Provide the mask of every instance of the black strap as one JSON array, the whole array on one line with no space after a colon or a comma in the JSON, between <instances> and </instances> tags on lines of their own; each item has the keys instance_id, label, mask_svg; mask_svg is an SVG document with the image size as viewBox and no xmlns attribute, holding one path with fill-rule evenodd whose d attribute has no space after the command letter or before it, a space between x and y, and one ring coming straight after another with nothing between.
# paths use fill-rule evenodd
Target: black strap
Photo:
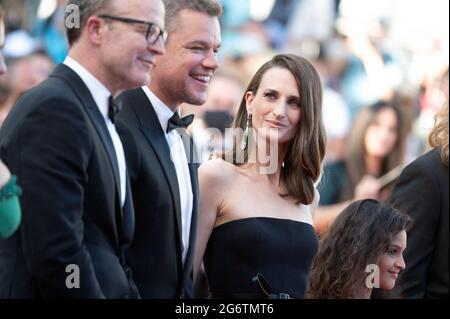
<instances>
[{"instance_id":1,"label":"black strap","mask_svg":"<svg viewBox=\"0 0 450 319\"><path fill-rule=\"evenodd\" d=\"M272 299L290 299L290 298L289 294L283 293L274 293L272 288L271 287L265 279L262 274L258 273L252 280L260 294L265 298Z\"/></svg>"}]
</instances>

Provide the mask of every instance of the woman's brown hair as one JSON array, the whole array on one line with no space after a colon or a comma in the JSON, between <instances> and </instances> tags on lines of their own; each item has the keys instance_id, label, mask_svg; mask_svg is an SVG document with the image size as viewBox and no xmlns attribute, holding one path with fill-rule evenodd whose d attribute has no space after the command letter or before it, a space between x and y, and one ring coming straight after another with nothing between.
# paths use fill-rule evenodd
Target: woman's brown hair
<instances>
[{"instance_id":1,"label":"woman's brown hair","mask_svg":"<svg viewBox=\"0 0 450 319\"><path fill-rule=\"evenodd\" d=\"M268 70L274 68L280 68L288 70L296 80L301 102L301 116L297 132L293 140L289 143L281 173L281 180L288 192L282 196L291 198L305 205L312 203L314 199L314 183L320 178L322 163L325 152L326 138L322 120L322 88L319 75L310 62L303 58L292 54L281 54L274 57L260 68L253 77L245 92L251 92L256 95L263 77ZM245 94L240 104L234 123L233 128L238 128L232 151L232 161L234 165L240 166L249 161L249 155L248 150L255 141L249 134L249 146L244 152L244 161L237 161L238 149L243 138L242 133L246 128L248 117ZM228 153L224 153L220 156L225 160L229 159Z\"/></svg>"}]
</instances>

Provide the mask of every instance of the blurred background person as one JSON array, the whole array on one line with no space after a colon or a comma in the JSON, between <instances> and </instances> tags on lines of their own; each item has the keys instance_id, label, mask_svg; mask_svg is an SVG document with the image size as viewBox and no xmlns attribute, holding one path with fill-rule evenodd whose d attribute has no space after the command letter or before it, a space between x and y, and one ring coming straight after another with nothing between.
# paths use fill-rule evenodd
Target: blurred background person
<instances>
[{"instance_id":1,"label":"blurred background person","mask_svg":"<svg viewBox=\"0 0 450 319\"><path fill-rule=\"evenodd\" d=\"M318 187L321 197L318 210L315 219L315 227L319 234L326 232L334 218L352 201L369 198L381 199L382 195L386 197L386 193L381 194L382 183L377 179L385 174L403 164L405 138L403 134L401 114L397 108L389 103L381 101L368 107L362 109L354 121L348 144L348 149L345 161L340 161L325 165L321 181Z\"/></svg>"},{"instance_id":2,"label":"blurred background person","mask_svg":"<svg viewBox=\"0 0 450 319\"><path fill-rule=\"evenodd\" d=\"M435 126L430 135L429 140L432 150L419 158L404 169L396 184L389 202L395 207L404 211L413 218L413 224L408 233L408 247L405 252L405 260L408 266L399 279L399 285L390 296L405 298L448 298L449 294L449 108L448 103L438 113Z\"/></svg>"},{"instance_id":3,"label":"blurred background person","mask_svg":"<svg viewBox=\"0 0 450 319\"><path fill-rule=\"evenodd\" d=\"M212 153L224 151L231 148L232 144L232 138L226 134L226 129L231 127L239 105L244 89L243 85L238 78L231 73L223 72L218 71L211 80L209 88L208 98L205 104L200 107L186 104L182 106L182 115L195 114L196 116L194 122L189 128L192 133L195 145L203 161L208 159Z\"/></svg>"},{"instance_id":4,"label":"blurred background person","mask_svg":"<svg viewBox=\"0 0 450 319\"><path fill-rule=\"evenodd\" d=\"M50 57L43 51L36 51L20 58L12 59L10 61L9 71L2 84L6 87L8 93L3 102L0 102L0 127L21 95L30 89L38 85L48 77L54 68L54 64Z\"/></svg>"},{"instance_id":5,"label":"blurred background person","mask_svg":"<svg viewBox=\"0 0 450 319\"><path fill-rule=\"evenodd\" d=\"M370 299L373 287L379 287L384 290L390 290L395 287L397 277L406 267L403 257L403 252L407 246L407 236L406 231L410 222L409 216L371 199L354 202L344 209L331 226L330 230L320 242L320 248L311 271L308 297L315 299Z\"/></svg>"},{"instance_id":6,"label":"blurred background person","mask_svg":"<svg viewBox=\"0 0 450 319\"><path fill-rule=\"evenodd\" d=\"M65 11L65 0L57 0L55 10L48 17L39 19L36 22L33 32L34 36L39 38L42 46L54 62L55 63L61 63L67 55L69 47L66 40L64 23L65 19L64 15Z\"/></svg>"},{"instance_id":7,"label":"blurred background person","mask_svg":"<svg viewBox=\"0 0 450 319\"><path fill-rule=\"evenodd\" d=\"M344 160L345 156L345 147L351 126L351 117L349 109L341 93L332 87L333 70L332 65L339 57L340 53L334 53L335 45L327 44L322 44L317 57L314 61L314 65L318 71L322 81L323 89L323 118L324 124L327 134L327 146L325 160L326 164Z\"/></svg>"},{"instance_id":8,"label":"blurred background person","mask_svg":"<svg viewBox=\"0 0 450 319\"><path fill-rule=\"evenodd\" d=\"M285 24L285 37L274 36L279 40L276 43L288 46L307 41L313 41L320 42L328 40L332 35L337 14L337 10L339 5L339 1L333 0L289 0L294 3L294 7L287 7L288 11L289 17ZM276 3L280 3L287 2L286 0L277 0ZM271 17L269 17L268 21L272 21ZM284 42L279 42L280 40L284 40Z\"/></svg>"}]
</instances>

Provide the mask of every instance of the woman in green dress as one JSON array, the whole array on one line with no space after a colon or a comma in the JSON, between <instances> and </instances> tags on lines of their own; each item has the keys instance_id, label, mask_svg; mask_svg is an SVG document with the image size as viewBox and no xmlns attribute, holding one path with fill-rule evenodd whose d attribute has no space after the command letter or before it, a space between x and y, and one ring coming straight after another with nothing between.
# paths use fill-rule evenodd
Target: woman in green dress
<instances>
[{"instance_id":1,"label":"woman in green dress","mask_svg":"<svg viewBox=\"0 0 450 319\"><path fill-rule=\"evenodd\" d=\"M18 197L20 196L21 192L20 188L16 185L16 177L11 175L8 169L0 159L0 240L6 239L16 231L20 223L21 215L20 207ZM6 67L3 56L2 51L4 44L4 16L2 8L0 6L0 76L6 72Z\"/></svg>"}]
</instances>

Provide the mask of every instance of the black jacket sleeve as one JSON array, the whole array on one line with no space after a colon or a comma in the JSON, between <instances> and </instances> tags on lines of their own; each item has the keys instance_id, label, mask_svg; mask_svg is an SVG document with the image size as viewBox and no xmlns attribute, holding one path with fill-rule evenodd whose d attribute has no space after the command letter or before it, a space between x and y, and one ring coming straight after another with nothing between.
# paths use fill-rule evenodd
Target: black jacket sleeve
<instances>
[{"instance_id":1,"label":"black jacket sleeve","mask_svg":"<svg viewBox=\"0 0 450 319\"><path fill-rule=\"evenodd\" d=\"M408 214L412 219L412 225L408 232L407 245L404 255L406 265L406 269L401 273L393 295L403 298L423 298L425 294L427 285L427 279L431 262L433 257L440 220L441 208L441 190L439 186L439 178L432 166L443 165L437 160L434 162L423 160L419 160L414 162L405 168L398 180L389 201L392 206Z\"/></svg>"},{"instance_id":2,"label":"black jacket sleeve","mask_svg":"<svg viewBox=\"0 0 450 319\"><path fill-rule=\"evenodd\" d=\"M79 107L67 99L54 97L43 101L28 114L19 128L17 145L19 157L17 170L23 190L22 202L23 216L21 234L27 266L36 280L36 285L42 295L48 298L103 298L90 255L83 243L84 228L83 219L83 210L84 186L88 177L87 167L92 153L93 143L89 135L86 118ZM66 272L69 265L76 265L80 271L80 288L67 289L66 280L70 273Z\"/></svg>"}]
</instances>

